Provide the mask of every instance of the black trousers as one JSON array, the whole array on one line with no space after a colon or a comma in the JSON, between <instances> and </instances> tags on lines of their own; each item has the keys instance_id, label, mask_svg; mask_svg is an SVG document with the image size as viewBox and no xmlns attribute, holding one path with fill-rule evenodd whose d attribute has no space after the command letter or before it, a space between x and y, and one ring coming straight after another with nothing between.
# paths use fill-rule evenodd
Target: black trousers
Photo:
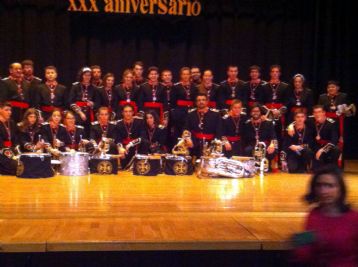
<instances>
[{"instance_id":1,"label":"black trousers","mask_svg":"<svg viewBox=\"0 0 358 267\"><path fill-rule=\"evenodd\" d=\"M328 164L337 165L338 167L338 160L340 153L339 147L335 146L334 147L330 149L327 153L322 153L318 161L317 159L316 159L314 154L313 166L312 164L314 170L315 169L319 168L324 165Z\"/></svg>"},{"instance_id":2,"label":"black trousers","mask_svg":"<svg viewBox=\"0 0 358 267\"><path fill-rule=\"evenodd\" d=\"M290 150L287 153L287 159L288 171L291 173L303 173L307 171L307 167L310 165L313 158L313 151L309 148L304 148L304 149L300 151L300 155L295 152Z\"/></svg>"}]
</instances>

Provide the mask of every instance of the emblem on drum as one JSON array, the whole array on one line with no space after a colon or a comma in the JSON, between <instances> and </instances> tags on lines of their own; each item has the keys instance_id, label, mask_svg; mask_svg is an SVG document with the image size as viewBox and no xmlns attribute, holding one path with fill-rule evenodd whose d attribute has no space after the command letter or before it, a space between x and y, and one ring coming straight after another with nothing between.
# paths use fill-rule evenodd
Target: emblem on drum
<instances>
[{"instance_id":1,"label":"emblem on drum","mask_svg":"<svg viewBox=\"0 0 358 267\"><path fill-rule=\"evenodd\" d=\"M138 174L143 175L145 175L149 173L151 169L151 167L148 161L146 160L140 160L138 161L137 161L136 165L136 169L138 173Z\"/></svg>"},{"instance_id":2,"label":"emblem on drum","mask_svg":"<svg viewBox=\"0 0 358 267\"><path fill-rule=\"evenodd\" d=\"M98 163L97 168L97 172L100 174L111 174L113 169L112 163L109 161L102 161Z\"/></svg>"},{"instance_id":3,"label":"emblem on drum","mask_svg":"<svg viewBox=\"0 0 358 267\"><path fill-rule=\"evenodd\" d=\"M18 161L18 163L16 171L16 176L21 176L23 174L24 170L24 165L22 161Z\"/></svg>"},{"instance_id":4,"label":"emblem on drum","mask_svg":"<svg viewBox=\"0 0 358 267\"><path fill-rule=\"evenodd\" d=\"M188 170L188 164L186 162L182 161L177 161L179 162L176 162L173 166L174 173L177 175L186 175Z\"/></svg>"}]
</instances>

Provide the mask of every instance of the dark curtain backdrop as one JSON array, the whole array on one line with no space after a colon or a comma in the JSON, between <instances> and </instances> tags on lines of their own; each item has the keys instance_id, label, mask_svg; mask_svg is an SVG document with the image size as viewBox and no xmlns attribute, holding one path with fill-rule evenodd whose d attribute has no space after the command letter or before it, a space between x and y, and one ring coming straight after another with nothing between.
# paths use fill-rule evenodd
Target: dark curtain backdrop
<instances>
[{"instance_id":1,"label":"dark curtain backdrop","mask_svg":"<svg viewBox=\"0 0 358 267\"><path fill-rule=\"evenodd\" d=\"M316 97L325 90L325 82L330 79L337 79L341 81L343 91L348 92L355 103L358 95L355 89L358 88L357 73L357 33L355 29L357 14L352 1L314 0L217 0L207 1L201 0L203 11L199 17L149 16L110 14L67 13L68 0L0 0L0 76L6 76L9 63L27 58L35 60L36 75L42 76L44 66L52 64L57 66L60 74L59 80L67 85L74 81L79 68L85 65L100 64L105 72L115 72L118 81L123 70L128 67L136 60L143 60L147 66L152 65L173 70L176 78L179 67L197 65L203 69L208 68L213 69L217 83L224 79L226 66L231 63L239 65L241 79L247 79L247 68L254 63L263 67L263 77L267 78L268 67L272 64L280 64L283 69L283 80L289 81L293 74L299 72L305 75L309 86L314 90ZM358 141L350 134L347 138L347 157L358 157ZM347 130L351 133L358 130L357 119L350 119Z\"/></svg>"}]
</instances>

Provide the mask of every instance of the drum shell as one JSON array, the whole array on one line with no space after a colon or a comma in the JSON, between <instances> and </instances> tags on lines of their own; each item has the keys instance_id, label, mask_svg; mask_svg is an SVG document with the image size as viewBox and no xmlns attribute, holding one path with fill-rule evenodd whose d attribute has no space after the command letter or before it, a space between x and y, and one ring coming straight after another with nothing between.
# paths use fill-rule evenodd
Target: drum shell
<instances>
[{"instance_id":1,"label":"drum shell","mask_svg":"<svg viewBox=\"0 0 358 267\"><path fill-rule=\"evenodd\" d=\"M162 167L162 160L160 156L159 156L158 156L136 155L134 159L133 166L133 174L135 175L148 176L154 176L158 175L161 171Z\"/></svg>"},{"instance_id":2,"label":"drum shell","mask_svg":"<svg viewBox=\"0 0 358 267\"><path fill-rule=\"evenodd\" d=\"M28 154L24 154L20 155L19 162L17 169L17 174L16 176L20 178L46 178L53 177L54 175L54 171L51 165L51 156L52 155L43 153L44 154L34 154L30 153Z\"/></svg>"},{"instance_id":3,"label":"drum shell","mask_svg":"<svg viewBox=\"0 0 358 267\"><path fill-rule=\"evenodd\" d=\"M108 155L105 156L107 157L94 157L90 159L89 163L90 169L90 173L94 173L103 175L116 174L118 173L118 159L112 157Z\"/></svg>"},{"instance_id":4,"label":"drum shell","mask_svg":"<svg viewBox=\"0 0 358 267\"><path fill-rule=\"evenodd\" d=\"M89 154L87 153L81 152L78 152L74 153L61 153L60 158L61 164L60 169L60 173L61 175L72 176L79 176L88 175L89 171Z\"/></svg>"},{"instance_id":5,"label":"drum shell","mask_svg":"<svg viewBox=\"0 0 358 267\"><path fill-rule=\"evenodd\" d=\"M168 175L189 175L193 174L194 170L194 167L192 163L192 158L189 156L178 156L170 155L165 157L165 160L164 173Z\"/></svg>"}]
</instances>

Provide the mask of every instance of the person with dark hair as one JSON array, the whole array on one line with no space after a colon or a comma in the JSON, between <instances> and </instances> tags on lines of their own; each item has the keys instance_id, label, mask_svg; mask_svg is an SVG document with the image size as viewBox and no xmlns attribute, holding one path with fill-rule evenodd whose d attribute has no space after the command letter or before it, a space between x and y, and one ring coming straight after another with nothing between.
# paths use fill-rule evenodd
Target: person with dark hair
<instances>
[{"instance_id":1,"label":"person with dark hair","mask_svg":"<svg viewBox=\"0 0 358 267\"><path fill-rule=\"evenodd\" d=\"M118 109L118 95L115 91L114 86L115 81L115 77L113 73L107 73L103 78L101 87L98 87L98 91L100 99L100 106L103 107L107 107L111 116L112 112L117 115Z\"/></svg>"},{"instance_id":2,"label":"person with dark hair","mask_svg":"<svg viewBox=\"0 0 358 267\"><path fill-rule=\"evenodd\" d=\"M223 139L228 141L224 143L225 149L225 156L229 157L234 156L238 156L243 154L242 140L241 135L242 137L244 125L247 120L246 113L242 113L242 102L239 100L234 100L232 104L228 113L223 118L222 127L222 131Z\"/></svg>"},{"instance_id":3,"label":"person with dark hair","mask_svg":"<svg viewBox=\"0 0 358 267\"><path fill-rule=\"evenodd\" d=\"M97 120L98 121L92 122L90 133L90 140L98 144L102 141L103 138L108 138L113 140L114 142L116 139L116 123L111 121L110 120L110 116L108 107L102 107L98 109ZM110 147L109 154L118 154L118 152L117 148L113 143Z\"/></svg>"},{"instance_id":4,"label":"person with dark hair","mask_svg":"<svg viewBox=\"0 0 358 267\"><path fill-rule=\"evenodd\" d=\"M246 104L248 108L250 108L255 104L263 104L263 90L264 85L268 82L262 80L261 77L261 69L258 65L253 65L249 67L249 74L250 80L245 83L244 86L244 98L247 97L248 102L244 104Z\"/></svg>"},{"instance_id":5,"label":"person with dark hair","mask_svg":"<svg viewBox=\"0 0 358 267\"><path fill-rule=\"evenodd\" d=\"M21 64L23 69L23 79L30 83L29 89L29 93L31 102L34 102L38 91L37 87L41 84L42 80L42 79L34 75L34 63L32 60L26 59L28 60L23 60Z\"/></svg>"},{"instance_id":6,"label":"person with dark hair","mask_svg":"<svg viewBox=\"0 0 358 267\"><path fill-rule=\"evenodd\" d=\"M62 111L67 107L67 99L68 95L67 88L63 85L58 83L57 80L58 73L56 67L52 66L46 66L45 69L45 83L38 85L37 93L35 99L35 107L42 111L42 117L46 120L48 119L51 113L54 109L58 109Z\"/></svg>"},{"instance_id":7,"label":"person with dark hair","mask_svg":"<svg viewBox=\"0 0 358 267\"><path fill-rule=\"evenodd\" d=\"M214 83L213 80L214 79L213 72L210 70L205 70L203 73L202 80L201 84L198 85L198 92L206 94L208 97L208 107L216 109L219 105L218 106L219 92L219 85Z\"/></svg>"},{"instance_id":8,"label":"person with dark hair","mask_svg":"<svg viewBox=\"0 0 358 267\"><path fill-rule=\"evenodd\" d=\"M314 100L312 90L306 87L305 82L305 77L301 74L298 73L293 76L292 81L292 88L289 89L287 105L288 110L286 118L287 118L287 123L291 123L294 119L294 115L297 110L303 111L306 115L312 114L312 108L314 104Z\"/></svg>"},{"instance_id":9,"label":"person with dark hair","mask_svg":"<svg viewBox=\"0 0 358 267\"><path fill-rule=\"evenodd\" d=\"M99 87L103 85L102 82L102 71L100 66L98 65L94 65L90 67L90 68L92 72L92 85Z\"/></svg>"},{"instance_id":10,"label":"person with dark hair","mask_svg":"<svg viewBox=\"0 0 358 267\"><path fill-rule=\"evenodd\" d=\"M238 74L239 76L239 70L238 66L234 65L229 65L227 68L227 80L224 81L220 83L220 89L219 87L220 97L220 103L219 108L228 110L230 106L235 99L238 99L242 101L245 106L246 106L247 102L247 96L244 87L245 82L239 79Z\"/></svg>"},{"instance_id":11,"label":"person with dark hair","mask_svg":"<svg viewBox=\"0 0 358 267\"><path fill-rule=\"evenodd\" d=\"M144 63L141 61L136 61L133 65L132 72L133 70L134 77L133 81L134 85L139 87L141 85L146 82L146 81L143 76L144 70Z\"/></svg>"},{"instance_id":12,"label":"person with dark hair","mask_svg":"<svg viewBox=\"0 0 358 267\"><path fill-rule=\"evenodd\" d=\"M243 152L245 156L252 157L256 145L260 142L265 143L266 147L266 157L269 161L273 159L277 153L277 140L274 128L272 121L262 119L261 107L257 103L251 107L250 114L251 118L245 122L244 127L242 131L243 147Z\"/></svg>"},{"instance_id":13,"label":"person with dark hair","mask_svg":"<svg viewBox=\"0 0 358 267\"><path fill-rule=\"evenodd\" d=\"M182 67L179 74L180 76L180 82L176 83L171 91L171 104L172 108L171 113L171 127L170 131L171 135L171 145L177 142L177 138L181 136L184 129L184 126L188 115L188 111L194 107L194 103L198 90L190 81L190 67Z\"/></svg>"},{"instance_id":14,"label":"person with dark hair","mask_svg":"<svg viewBox=\"0 0 358 267\"><path fill-rule=\"evenodd\" d=\"M98 93L98 89L92 83L92 70L87 67L83 67L79 72L78 78L78 82L73 83L72 87L70 91L69 98L70 108L75 112L76 116L76 120L78 124L84 126L85 131L89 131L90 125L95 119L95 115L96 110L100 107L100 98Z\"/></svg>"},{"instance_id":15,"label":"person with dark hair","mask_svg":"<svg viewBox=\"0 0 358 267\"><path fill-rule=\"evenodd\" d=\"M121 159L121 165L123 170L131 166L132 159L138 150L139 141L144 128L144 123L143 119L134 115L134 109L132 105L128 104L123 106L122 115L123 119L117 121L116 128L115 133L116 131L116 139L115 144L121 144L125 147L126 151L126 155L124 159Z\"/></svg>"},{"instance_id":16,"label":"person with dark hair","mask_svg":"<svg viewBox=\"0 0 358 267\"><path fill-rule=\"evenodd\" d=\"M194 86L198 86L202 83L201 74L200 68L196 66L192 66L190 69L190 73L191 79L190 78L191 84L193 84Z\"/></svg>"},{"instance_id":17,"label":"person with dark hair","mask_svg":"<svg viewBox=\"0 0 358 267\"><path fill-rule=\"evenodd\" d=\"M163 69L161 73L161 83L164 87L166 94L166 99L169 107L171 107L170 94L171 90L173 87L173 76L171 70L167 69Z\"/></svg>"},{"instance_id":18,"label":"person with dark hair","mask_svg":"<svg viewBox=\"0 0 358 267\"><path fill-rule=\"evenodd\" d=\"M21 152L35 152L41 150L45 148L45 143L44 143L40 133L40 123L39 112L33 108L29 108L25 113L22 121L17 124L18 128L18 144L19 142Z\"/></svg>"},{"instance_id":19,"label":"person with dark hair","mask_svg":"<svg viewBox=\"0 0 358 267\"><path fill-rule=\"evenodd\" d=\"M21 121L24 113L27 109L33 105L32 100L30 94L30 83L26 81L23 77L23 72L21 64L16 62L9 65L9 71L10 75L2 80L0 86L0 101L6 101L11 104L12 108L12 118L16 123Z\"/></svg>"},{"instance_id":20,"label":"person with dark hair","mask_svg":"<svg viewBox=\"0 0 358 267\"><path fill-rule=\"evenodd\" d=\"M191 132L192 142L192 155L198 158L202 156L203 148L206 143L210 144L211 140L217 139L221 140L222 134L222 122L219 111L208 108L208 96L204 93L198 93L195 99L196 103L196 108L189 111L184 129Z\"/></svg>"},{"instance_id":21,"label":"person with dark hair","mask_svg":"<svg viewBox=\"0 0 358 267\"><path fill-rule=\"evenodd\" d=\"M311 179L308 192L304 198L307 203L316 205L308 215L305 225L305 232L294 235L293 240L295 246L294 255L295 260L301 263L311 266L323 266L327 267L344 266L358 266L358 212L352 210L346 201L347 191L342 173L334 166L328 165L316 171Z\"/></svg>"},{"instance_id":22,"label":"person with dark hair","mask_svg":"<svg viewBox=\"0 0 358 267\"><path fill-rule=\"evenodd\" d=\"M294 115L294 121L293 126L294 134L292 135L285 134L282 147L282 151L280 153L281 161L281 165L283 170L287 170L291 173L298 173L309 172L311 169L311 165L313 158L313 153L312 149L314 146L314 132L311 127L307 127L305 122L306 122L307 117L306 113L302 110L297 109Z\"/></svg>"},{"instance_id":23,"label":"person with dark hair","mask_svg":"<svg viewBox=\"0 0 358 267\"><path fill-rule=\"evenodd\" d=\"M16 132L16 124L11 120L12 108L10 104L6 102L0 102L0 174L7 175L15 175L17 167L17 160L14 158L15 154L15 148L18 142Z\"/></svg>"},{"instance_id":24,"label":"person with dark hair","mask_svg":"<svg viewBox=\"0 0 358 267\"><path fill-rule=\"evenodd\" d=\"M168 106L165 88L159 81L159 69L154 66L148 68L148 81L144 83L140 86L140 90L141 98L140 96L141 103L139 103L139 108L143 115L147 110L155 110L160 118L160 122L163 123L165 117L169 117L166 115L168 112Z\"/></svg>"},{"instance_id":25,"label":"person with dark hair","mask_svg":"<svg viewBox=\"0 0 358 267\"><path fill-rule=\"evenodd\" d=\"M157 113L152 110L148 110L145 114L144 118L145 122L145 126L141 134L142 141L139 150L141 154L163 154L166 150L167 129L162 125L160 123L159 117Z\"/></svg>"},{"instance_id":26,"label":"person with dark hair","mask_svg":"<svg viewBox=\"0 0 358 267\"><path fill-rule=\"evenodd\" d=\"M334 119L337 117L334 115L338 110L338 106L345 104L349 106L350 102L346 93L340 92L340 85L338 81L331 80L327 82L327 93L321 94L319 97L318 104L323 106L325 110L327 113L327 117L331 117ZM332 116L331 115L332 112Z\"/></svg>"},{"instance_id":27,"label":"person with dark hair","mask_svg":"<svg viewBox=\"0 0 358 267\"><path fill-rule=\"evenodd\" d=\"M134 114L137 114L138 110L138 104L141 102L140 97L141 97L140 92L139 86L136 85L134 81L134 74L132 70L130 69L126 69L123 73L122 77L122 81L119 85L115 86L114 92L118 101L118 104L117 115L120 119L122 116L123 107L128 104L132 106L134 110Z\"/></svg>"},{"instance_id":28,"label":"person with dark hair","mask_svg":"<svg viewBox=\"0 0 358 267\"><path fill-rule=\"evenodd\" d=\"M87 135L84 131L84 127L80 125L76 125L76 119L75 114L71 111L65 111L64 114L63 119L63 123L65 127L67 135L66 136L64 140L65 146L69 149L78 150L80 142L84 139L85 139Z\"/></svg>"}]
</instances>

